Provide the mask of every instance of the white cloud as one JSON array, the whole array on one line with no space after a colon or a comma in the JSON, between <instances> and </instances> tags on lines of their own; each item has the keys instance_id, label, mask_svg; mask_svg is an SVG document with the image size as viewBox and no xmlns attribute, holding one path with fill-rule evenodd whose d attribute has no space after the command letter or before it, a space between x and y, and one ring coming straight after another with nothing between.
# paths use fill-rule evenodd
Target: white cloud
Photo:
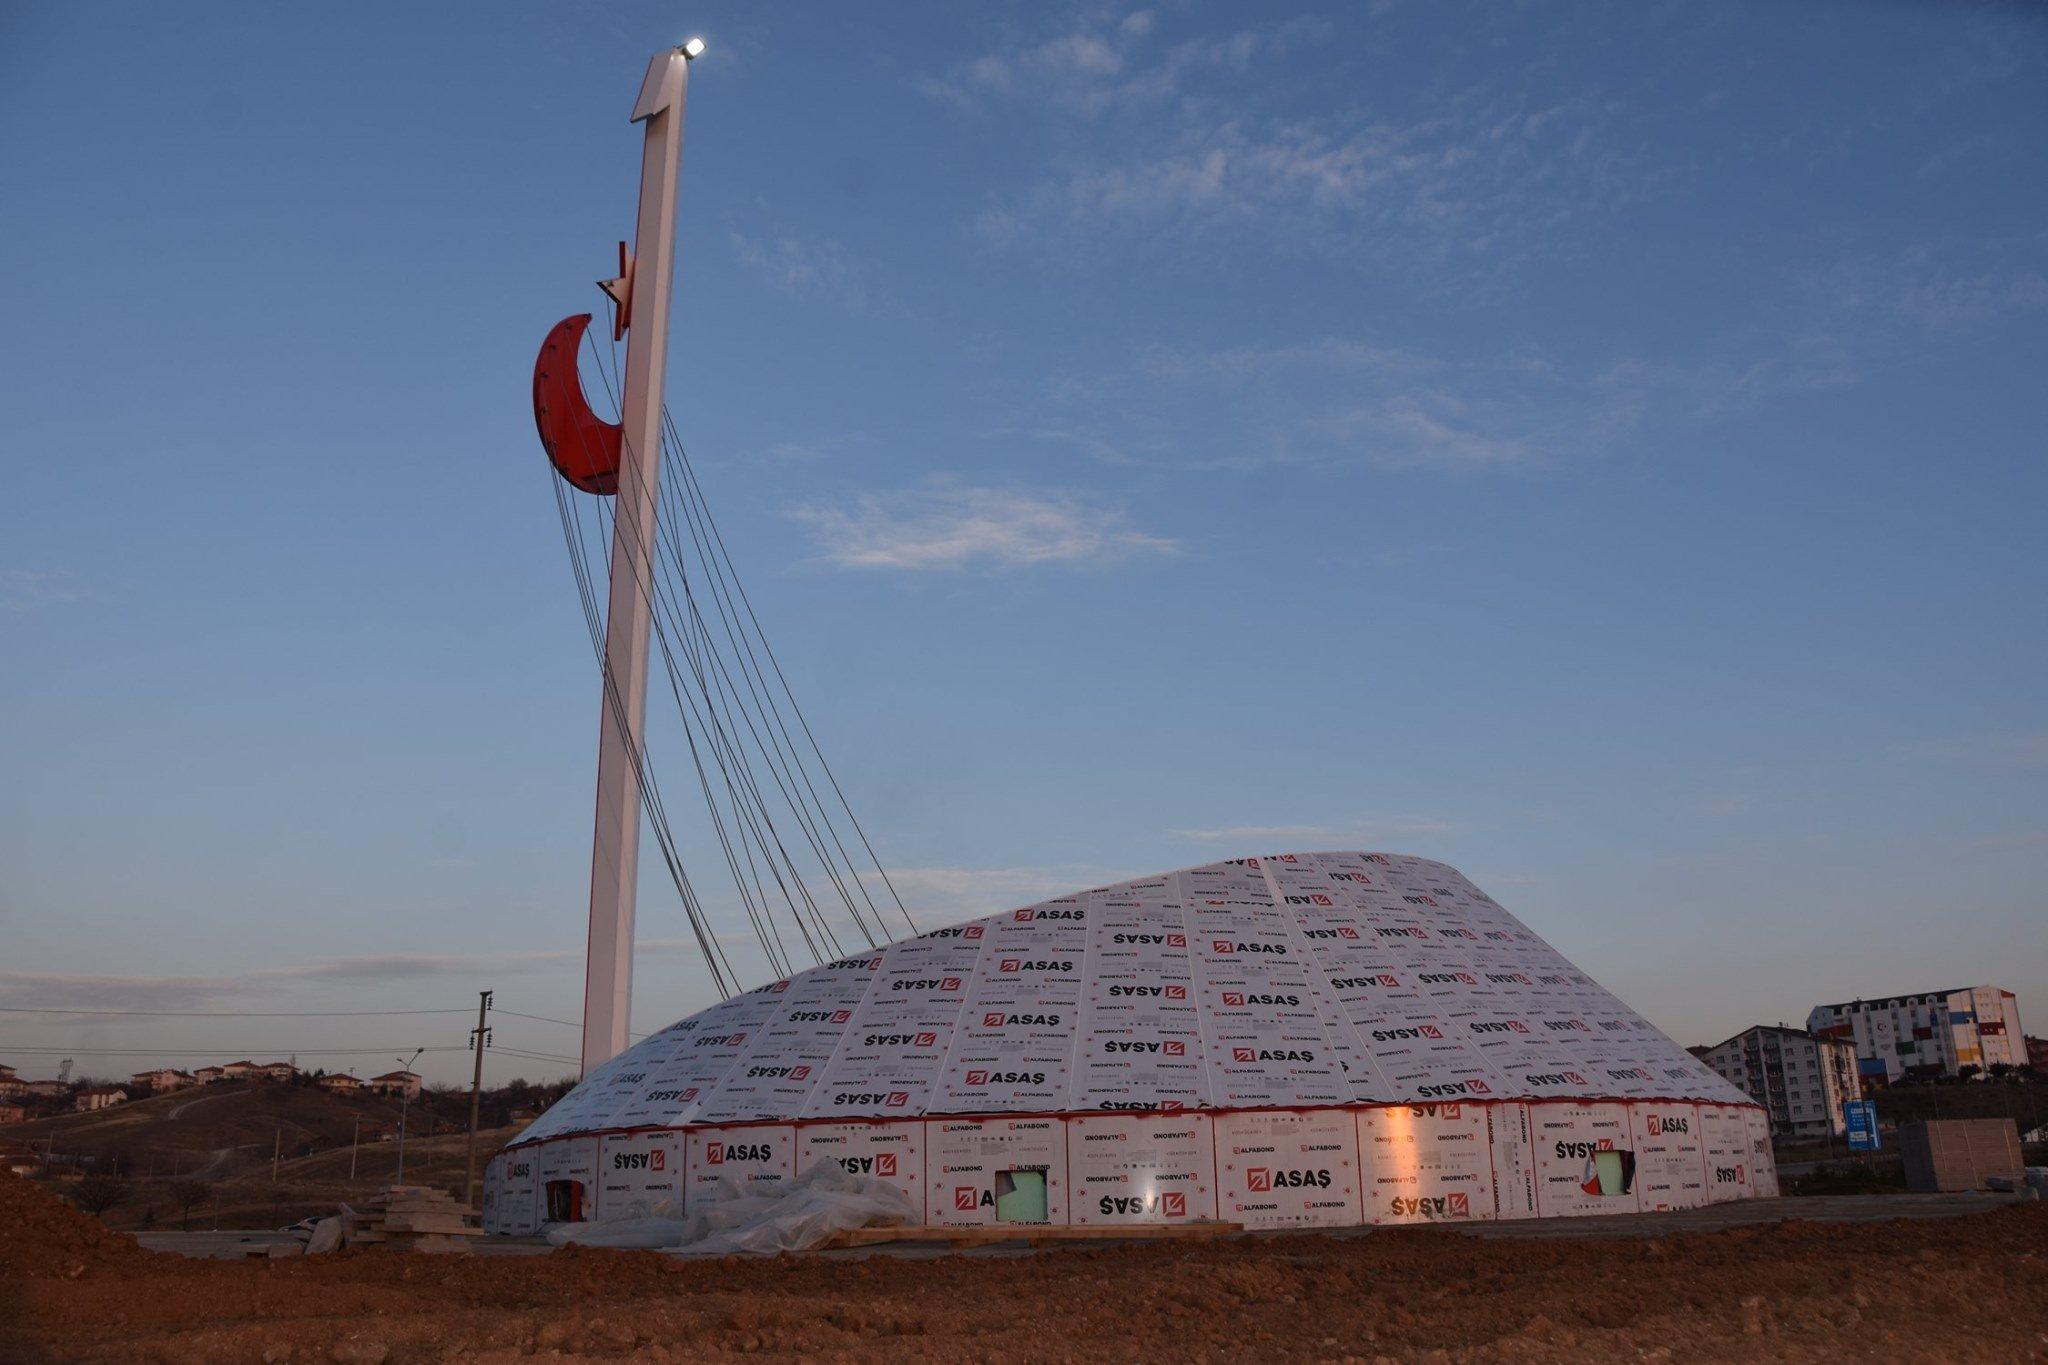
<instances>
[{"instance_id":1,"label":"white cloud","mask_svg":"<svg viewBox=\"0 0 2048 1365\"><path fill-rule=\"evenodd\" d=\"M755 238L734 230L728 236L738 262L756 272L772 290L787 297L823 299L859 312L867 304L864 270L836 241L805 242L782 233Z\"/></svg>"},{"instance_id":2,"label":"white cloud","mask_svg":"<svg viewBox=\"0 0 2048 1365\"><path fill-rule=\"evenodd\" d=\"M1159 105L1186 93L1192 76L1221 71L1243 71L1257 58L1274 59L1295 47L1328 35L1331 25L1315 17L1301 17L1261 29L1181 42L1155 49L1151 41L1158 27L1156 13L1143 9L1119 17L1112 13L1085 16L1067 31L959 62L942 74L921 76L912 83L923 95L969 112L1013 100L1027 100L1035 107L1090 119L1119 107Z\"/></svg>"},{"instance_id":3,"label":"white cloud","mask_svg":"<svg viewBox=\"0 0 2048 1365\"><path fill-rule=\"evenodd\" d=\"M0 971L0 1004L18 1008L83 1009L199 1009L223 1001L242 1000L310 984L331 983L357 987L393 982L511 972L581 962L581 953L562 950L528 950L470 955L394 954L327 959L293 965L252 968L229 976L68 973Z\"/></svg>"},{"instance_id":4,"label":"white cloud","mask_svg":"<svg viewBox=\"0 0 2048 1365\"><path fill-rule=\"evenodd\" d=\"M13 569L0 572L0 613L25 613L47 606L72 604L91 600L93 594L74 573L64 570L40 570Z\"/></svg>"},{"instance_id":5,"label":"white cloud","mask_svg":"<svg viewBox=\"0 0 2048 1365\"><path fill-rule=\"evenodd\" d=\"M1016 569L1042 565L1099 566L1136 558L1172 555L1180 550L1177 541L1132 528L1125 513L1064 493L1035 493L944 484L918 490L857 494L843 504L814 503L791 509L787 515L809 526L823 561L840 568L930 572L969 569Z\"/></svg>"}]
</instances>

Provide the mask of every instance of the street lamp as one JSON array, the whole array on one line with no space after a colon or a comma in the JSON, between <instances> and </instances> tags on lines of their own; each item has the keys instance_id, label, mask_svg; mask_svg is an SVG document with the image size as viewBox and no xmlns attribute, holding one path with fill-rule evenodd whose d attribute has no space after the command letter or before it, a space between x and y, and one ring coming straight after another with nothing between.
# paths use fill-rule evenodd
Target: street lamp
<instances>
[{"instance_id":1,"label":"street lamp","mask_svg":"<svg viewBox=\"0 0 2048 1365\"><path fill-rule=\"evenodd\" d=\"M407 1118L411 1093L411 1086L402 1077L401 1082L401 1123L398 1141L397 1170L395 1183L403 1184ZM402 1072L409 1076L414 1062L424 1051L424 1047L416 1049L410 1058L400 1058Z\"/></svg>"}]
</instances>

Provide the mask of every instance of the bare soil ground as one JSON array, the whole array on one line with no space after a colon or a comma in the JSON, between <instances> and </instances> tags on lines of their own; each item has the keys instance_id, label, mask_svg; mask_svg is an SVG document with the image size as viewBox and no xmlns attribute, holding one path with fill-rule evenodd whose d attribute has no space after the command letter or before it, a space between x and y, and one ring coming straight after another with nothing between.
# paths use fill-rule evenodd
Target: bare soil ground
<instances>
[{"instance_id":1,"label":"bare soil ground","mask_svg":"<svg viewBox=\"0 0 2048 1365\"><path fill-rule=\"evenodd\" d=\"M274 1263L197 1261L148 1253L27 1183L0 1175L0 1361L307 1362L510 1361L530 1356L679 1361L750 1355L771 1359L1082 1360L1787 1361L1928 1359L1994 1362L2048 1360L2048 1205L2033 1203L1957 1219L1830 1226L1799 1222L1644 1240L1483 1240L1432 1228L1341 1239L1306 1236L1058 1251L1014 1258L679 1260L653 1253L568 1250L525 1258L423 1257L373 1250Z\"/></svg>"}]
</instances>

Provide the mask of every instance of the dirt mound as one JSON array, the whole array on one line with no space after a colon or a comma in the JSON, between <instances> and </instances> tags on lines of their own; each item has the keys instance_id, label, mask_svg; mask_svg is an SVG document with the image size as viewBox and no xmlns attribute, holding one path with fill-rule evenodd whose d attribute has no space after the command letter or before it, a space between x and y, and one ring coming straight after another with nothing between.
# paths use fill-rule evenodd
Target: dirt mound
<instances>
[{"instance_id":1,"label":"dirt mound","mask_svg":"<svg viewBox=\"0 0 2048 1365\"><path fill-rule=\"evenodd\" d=\"M1438 1228L1345 1237L1267 1236L1204 1244L1127 1245L1022 1256L678 1260L651 1253L569 1249L532 1257L416 1257L372 1249L307 1260L227 1262L137 1258L80 1278L32 1280L0 1308L0 1360L185 1363L515 1361L533 1357L693 1362L744 1354L786 1361L893 1359L1078 1362L1105 1359L1508 1362L1939 1360L1996 1363L2042 1358L2048 1330L2048 1205L2032 1204L1964 1218L1836 1225L1797 1222L1650 1238L1485 1240Z\"/></svg>"},{"instance_id":2,"label":"dirt mound","mask_svg":"<svg viewBox=\"0 0 2048 1365\"><path fill-rule=\"evenodd\" d=\"M0 1277L74 1279L93 1270L114 1269L128 1270L155 1258L141 1249L131 1236L110 1231L99 1221L11 1171L0 1169Z\"/></svg>"}]
</instances>

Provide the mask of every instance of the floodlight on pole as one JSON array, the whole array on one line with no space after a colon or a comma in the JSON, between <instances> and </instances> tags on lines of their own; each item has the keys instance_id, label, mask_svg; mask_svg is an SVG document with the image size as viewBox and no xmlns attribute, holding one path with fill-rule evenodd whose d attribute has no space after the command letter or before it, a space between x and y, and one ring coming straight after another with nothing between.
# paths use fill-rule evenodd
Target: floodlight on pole
<instances>
[{"instance_id":1,"label":"floodlight on pole","mask_svg":"<svg viewBox=\"0 0 2048 1365\"><path fill-rule=\"evenodd\" d=\"M681 50L687 59L694 59L702 55L706 46L704 40L700 37L692 37L681 45Z\"/></svg>"},{"instance_id":2,"label":"floodlight on pole","mask_svg":"<svg viewBox=\"0 0 2048 1365\"><path fill-rule=\"evenodd\" d=\"M417 1048L410 1058L398 1058L402 1065L400 1078L401 1092L401 1120L398 1139L396 1183L403 1184L407 1122L412 1091L407 1079L412 1075L411 1068L425 1048Z\"/></svg>"}]
</instances>

